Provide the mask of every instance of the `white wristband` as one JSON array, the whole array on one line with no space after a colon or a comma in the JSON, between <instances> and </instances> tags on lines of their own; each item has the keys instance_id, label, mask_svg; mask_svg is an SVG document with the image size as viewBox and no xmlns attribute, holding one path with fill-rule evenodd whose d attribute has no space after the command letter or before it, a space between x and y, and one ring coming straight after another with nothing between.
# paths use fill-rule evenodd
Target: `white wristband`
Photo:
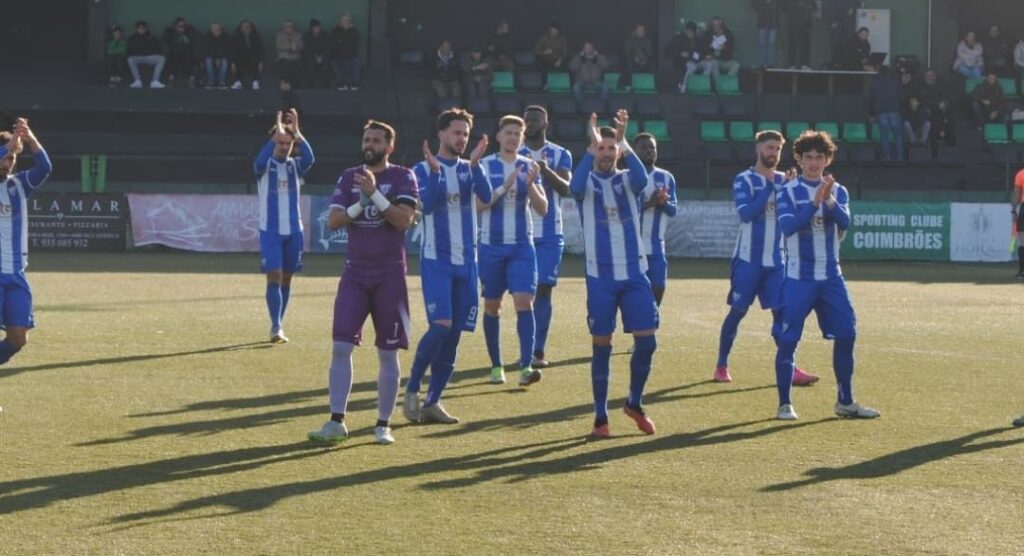
<instances>
[{"instance_id":1,"label":"white wristband","mask_svg":"<svg viewBox=\"0 0 1024 556\"><path fill-rule=\"evenodd\" d=\"M362 214L364 209L361 203L357 202L346 209L347 214L351 220L355 220L357 218Z\"/></svg>"},{"instance_id":2,"label":"white wristband","mask_svg":"<svg viewBox=\"0 0 1024 556\"><path fill-rule=\"evenodd\" d=\"M377 190L370 197L370 199L380 212L382 213L391 206L391 202L384 196L384 194Z\"/></svg>"},{"instance_id":3,"label":"white wristband","mask_svg":"<svg viewBox=\"0 0 1024 556\"><path fill-rule=\"evenodd\" d=\"M628 142L624 137L623 140L620 141L618 145L620 150L624 152L631 150L630 144Z\"/></svg>"}]
</instances>

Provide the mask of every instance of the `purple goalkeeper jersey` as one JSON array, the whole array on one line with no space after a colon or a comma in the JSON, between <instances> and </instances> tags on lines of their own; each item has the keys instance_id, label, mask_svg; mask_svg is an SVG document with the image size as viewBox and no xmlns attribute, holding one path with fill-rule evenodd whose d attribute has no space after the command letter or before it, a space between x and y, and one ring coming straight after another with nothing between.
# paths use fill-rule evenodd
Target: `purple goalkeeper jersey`
<instances>
[{"instance_id":1,"label":"purple goalkeeper jersey","mask_svg":"<svg viewBox=\"0 0 1024 556\"><path fill-rule=\"evenodd\" d=\"M386 221L375 205L371 204L348 226L348 235L346 267L375 268L400 264L404 270L406 264L406 251L405 232L395 228ZM393 204L403 204L415 208L419 197L417 182L412 171L402 166L388 165L387 169L375 174L377 189ZM354 179L355 173L364 167L360 166L343 171L331 200L331 207L343 210L360 201L361 191Z\"/></svg>"}]
</instances>

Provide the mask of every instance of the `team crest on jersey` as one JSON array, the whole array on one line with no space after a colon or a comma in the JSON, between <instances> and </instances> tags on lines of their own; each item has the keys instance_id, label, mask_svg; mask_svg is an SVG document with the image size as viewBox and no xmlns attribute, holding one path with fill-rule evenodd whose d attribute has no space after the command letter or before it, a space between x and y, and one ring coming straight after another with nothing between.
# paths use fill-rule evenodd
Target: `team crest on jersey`
<instances>
[{"instance_id":1,"label":"team crest on jersey","mask_svg":"<svg viewBox=\"0 0 1024 556\"><path fill-rule=\"evenodd\" d=\"M7 217L11 215L13 211L11 204L0 204L0 216Z\"/></svg>"},{"instance_id":2,"label":"team crest on jersey","mask_svg":"<svg viewBox=\"0 0 1024 556\"><path fill-rule=\"evenodd\" d=\"M384 194L388 194L391 188L391 184L389 183L385 183L383 184L379 184L377 187L379 191Z\"/></svg>"},{"instance_id":3,"label":"team crest on jersey","mask_svg":"<svg viewBox=\"0 0 1024 556\"><path fill-rule=\"evenodd\" d=\"M622 185L621 182L615 182L611 185L613 189L616 194L622 194L624 190Z\"/></svg>"},{"instance_id":4,"label":"team crest on jersey","mask_svg":"<svg viewBox=\"0 0 1024 556\"><path fill-rule=\"evenodd\" d=\"M461 170L461 169L457 172L457 176L460 181L469 181L471 178L471 173L467 170Z\"/></svg>"},{"instance_id":5,"label":"team crest on jersey","mask_svg":"<svg viewBox=\"0 0 1024 556\"><path fill-rule=\"evenodd\" d=\"M435 312L436 308L436 303L430 303L427 305L427 309L428 313L432 314Z\"/></svg>"}]
</instances>

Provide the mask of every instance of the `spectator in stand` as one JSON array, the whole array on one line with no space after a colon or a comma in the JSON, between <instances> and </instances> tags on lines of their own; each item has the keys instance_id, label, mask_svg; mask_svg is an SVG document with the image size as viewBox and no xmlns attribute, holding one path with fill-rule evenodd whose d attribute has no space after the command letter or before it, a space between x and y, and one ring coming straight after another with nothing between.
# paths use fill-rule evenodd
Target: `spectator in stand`
<instances>
[{"instance_id":1,"label":"spectator in stand","mask_svg":"<svg viewBox=\"0 0 1024 556\"><path fill-rule=\"evenodd\" d=\"M569 64L569 68L574 74L573 90L577 101L582 101L584 91L599 91L602 103L607 102L608 88L603 76L608 64L606 57L598 52L592 41L586 39L580 52L573 57Z\"/></svg>"},{"instance_id":2,"label":"spectator in stand","mask_svg":"<svg viewBox=\"0 0 1024 556\"><path fill-rule=\"evenodd\" d=\"M812 22L816 7L814 0L785 0L784 12L787 16L788 28L787 32L788 46L788 61L790 69L797 69L810 70L810 47Z\"/></svg>"},{"instance_id":3,"label":"spectator in stand","mask_svg":"<svg viewBox=\"0 0 1024 556\"><path fill-rule=\"evenodd\" d=\"M486 97L490 95L494 71L493 64L490 58L484 55L483 47L474 46L466 57L462 61L462 73L465 79L465 87L468 95L472 97Z\"/></svg>"},{"instance_id":4,"label":"spectator in stand","mask_svg":"<svg viewBox=\"0 0 1024 556\"><path fill-rule=\"evenodd\" d=\"M735 46L735 39L733 33L725 24L723 19L718 15L711 18L708 31L704 34L701 47L702 60L699 65L700 71L705 74L710 74L717 85L717 81L719 73L726 73L731 76L736 76L740 68L739 62L732 58Z\"/></svg>"},{"instance_id":5,"label":"spectator in stand","mask_svg":"<svg viewBox=\"0 0 1024 556\"><path fill-rule=\"evenodd\" d=\"M195 86L195 70L197 66L197 54L196 49L198 41L198 34L192 26L182 17L177 17L165 31L164 36L167 47L168 56L167 60L169 69L168 74L168 80L170 84L184 82L190 88Z\"/></svg>"},{"instance_id":6,"label":"spectator in stand","mask_svg":"<svg viewBox=\"0 0 1024 556\"><path fill-rule=\"evenodd\" d=\"M1011 52L1009 44L1001 34L999 25L991 25L986 36L982 42L984 57L984 65L989 71L993 71L999 76L1009 76L1011 68L1010 59Z\"/></svg>"},{"instance_id":7,"label":"spectator in stand","mask_svg":"<svg viewBox=\"0 0 1024 556\"><path fill-rule=\"evenodd\" d=\"M938 75L934 68L928 68L924 73L921 79L913 84L911 88L911 94L920 100L922 109L930 114L935 110L939 102L944 96L942 88L938 80Z\"/></svg>"},{"instance_id":8,"label":"spectator in stand","mask_svg":"<svg viewBox=\"0 0 1024 556\"><path fill-rule=\"evenodd\" d=\"M514 55L512 41L510 33L510 25L503 21L498 23L495 32L486 48L485 55L492 60L493 68L497 71L514 71Z\"/></svg>"},{"instance_id":9,"label":"spectator in stand","mask_svg":"<svg viewBox=\"0 0 1024 556\"><path fill-rule=\"evenodd\" d=\"M908 100L908 103L903 115L903 126L904 138L907 143L911 145L925 145L929 144L931 125L929 114L923 109L920 100L916 97L911 96Z\"/></svg>"},{"instance_id":10,"label":"spectator in stand","mask_svg":"<svg viewBox=\"0 0 1024 556\"><path fill-rule=\"evenodd\" d=\"M358 52L360 36L358 30L354 27L352 16L344 13L339 20L338 25L331 31L331 49L332 63L338 90L359 90L361 78L361 66Z\"/></svg>"},{"instance_id":11,"label":"spectator in stand","mask_svg":"<svg viewBox=\"0 0 1024 556\"><path fill-rule=\"evenodd\" d=\"M242 88L244 84L251 84L251 88L255 90L260 89L259 79L261 78L264 69L263 56L264 56L262 40L251 20L245 19L240 22L233 39L232 58L232 66L236 79L231 88L237 90Z\"/></svg>"},{"instance_id":12,"label":"spectator in stand","mask_svg":"<svg viewBox=\"0 0 1024 556\"><path fill-rule=\"evenodd\" d=\"M139 69L140 65L154 66L149 88L156 89L163 89L165 85L159 81L166 60L162 53L159 40L150 33L147 22L141 20L136 23L135 32L127 41L126 50L128 67L133 78L130 88L139 88L143 86Z\"/></svg>"},{"instance_id":13,"label":"spectator in stand","mask_svg":"<svg viewBox=\"0 0 1024 556\"><path fill-rule=\"evenodd\" d=\"M949 103L946 99L940 99L937 103L931 115L931 134L933 145L944 145L951 146L955 144L955 119Z\"/></svg>"},{"instance_id":14,"label":"spectator in stand","mask_svg":"<svg viewBox=\"0 0 1024 556\"><path fill-rule=\"evenodd\" d=\"M222 25L218 23L212 23L203 43L204 63L207 89L217 88L226 89L230 64L229 58L231 51L231 40L224 31Z\"/></svg>"},{"instance_id":15,"label":"spectator in stand","mask_svg":"<svg viewBox=\"0 0 1024 556\"><path fill-rule=\"evenodd\" d=\"M984 80L976 85L971 94L972 107L977 125L980 129L984 124L993 123L1006 123L1008 119L1004 109L1005 94L997 75L993 70L989 70Z\"/></svg>"},{"instance_id":16,"label":"spectator in stand","mask_svg":"<svg viewBox=\"0 0 1024 556\"><path fill-rule=\"evenodd\" d=\"M758 33L758 67L763 69L774 66L774 58L776 37L779 26L779 0L752 0L752 6L756 13Z\"/></svg>"},{"instance_id":17,"label":"spectator in stand","mask_svg":"<svg viewBox=\"0 0 1024 556\"><path fill-rule=\"evenodd\" d=\"M870 32L866 27L861 27L851 39L844 52L840 57L842 61L840 68L844 70L853 71L876 71L876 68L870 64L870 57L872 50L869 40Z\"/></svg>"},{"instance_id":18,"label":"spectator in stand","mask_svg":"<svg viewBox=\"0 0 1024 556\"><path fill-rule=\"evenodd\" d=\"M301 59L304 46L303 37L292 20L285 20L276 36L275 44L276 48L276 60L279 79L287 81L297 88L301 83L302 79L301 70Z\"/></svg>"},{"instance_id":19,"label":"spectator in stand","mask_svg":"<svg viewBox=\"0 0 1024 556\"><path fill-rule=\"evenodd\" d=\"M677 85L680 94L685 94L689 77L697 70L700 56L697 48L698 40L698 28L695 22L687 20L681 32L675 34L666 49L666 57L672 60L675 68L680 74L680 79Z\"/></svg>"},{"instance_id":20,"label":"spectator in stand","mask_svg":"<svg viewBox=\"0 0 1024 556\"><path fill-rule=\"evenodd\" d=\"M904 160L904 149L902 139L901 107L903 96L902 85L899 79L888 66L882 66L870 85L869 100L871 107L871 122L877 122L879 128L882 153L882 160L887 161L894 160L892 151L895 150L895 160Z\"/></svg>"},{"instance_id":21,"label":"spectator in stand","mask_svg":"<svg viewBox=\"0 0 1024 556\"><path fill-rule=\"evenodd\" d=\"M105 64L108 81L111 87L115 87L121 83L127 68L126 63L127 43L121 26L115 24L110 29L109 39L106 45L105 52Z\"/></svg>"},{"instance_id":22,"label":"spectator in stand","mask_svg":"<svg viewBox=\"0 0 1024 556\"><path fill-rule=\"evenodd\" d=\"M309 88L331 89L331 69L330 64L331 40L328 34L324 32L321 22L313 17L310 21L309 30L304 40L303 56L305 65L305 74Z\"/></svg>"},{"instance_id":23,"label":"spectator in stand","mask_svg":"<svg viewBox=\"0 0 1024 556\"><path fill-rule=\"evenodd\" d=\"M848 38L854 35L856 27L856 12L862 5L861 0L825 0L823 8L823 16L828 25L828 30L831 46L831 58L834 67L841 67L842 62L845 58L843 50L848 46Z\"/></svg>"},{"instance_id":24,"label":"spectator in stand","mask_svg":"<svg viewBox=\"0 0 1024 556\"><path fill-rule=\"evenodd\" d=\"M540 37L537 42L534 49L540 69L545 72L558 71L565 71L566 61L568 54L568 45L565 36L562 34L560 25L553 21L549 26L545 34Z\"/></svg>"},{"instance_id":25,"label":"spectator in stand","mask_svg":"<svg viewBox=\"0 0 1024 556\"><path fill-rule=\"evenodd\" d=\"M1016 44L1014 51L1014 67L1017 77L1024 79L1024 37L1021 37Z\"/></svg>"},{"instance_id":26,"label":"spectator in stand","mask_svg":"<svg viewBox=\"0 0 1024 556\"><path fill-rule=\"evenodd\" d=\"M433 68L432 85L439 99L453 98L457 99L461 98L462 93L460 84L461 80L461 68L454 51L449 40L443 40L436 53Z\"/></svg>"},{"instance_id":27,"label":"spectator in stand","mask_svg":"<svg viewBox=\"0 0 1024 556\"><path fill-rule=\"evenodd\" d=\"M653 68L653 58L654 46L650 37L646 35L646 27L642 24L636 24L631 34L626 38L623 48L623 56L624 60L623 69L618 80L618 87L627 90L631 89L632 78L633 72L651 72Z\"/></svg>"},{"instance_id":28,"label":"spectator in stand","mask_svg":"<svg viewBox=\"0 0 1024 556\"><path fill-rule=\"evenodd\" d=\"M981 43L977 42L974 31L967 31L957 48L957 53L953 68L957 72L967 78L981 78L984 67L983 47Z\"/></svg>"}]
</instances>

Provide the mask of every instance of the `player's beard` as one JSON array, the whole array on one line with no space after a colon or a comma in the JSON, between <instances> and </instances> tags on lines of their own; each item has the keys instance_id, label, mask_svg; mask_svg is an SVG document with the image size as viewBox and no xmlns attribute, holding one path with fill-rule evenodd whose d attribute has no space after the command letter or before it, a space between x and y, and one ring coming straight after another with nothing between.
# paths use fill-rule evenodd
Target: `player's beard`
<instances>
[{"instance_id":1,"label":"player's beard","mask_svg":"<svg viewBox=\"0 0 1024 556\"><path fill-rule=\"evenodd\" d=\"M365 165L370 166L375 166L381 163L385 159L386 153L382 151L378 152L371 149L367 149L363 151L363 161Z\"/></svg>"},{"instance_id":2,"label":"player's beard","mask_svg":"<svg viewBox=\"0 0 1024 556\"><path fill-rule=\"evenodd\" d=\"M760 161L763 166L767 168L774 168L778 165L779 159L778 157L767 157L761 156Z\"/></svg>"},{"instance_id":3,"label":"player's beard","mask_svg":"<svg viewBox=\"0 0 1024 556\"><path fill-rule=\"evenodd\" d=\"M530 132L528 127L524 134L524 139L529 141L540 140L543 136L543 129L538 129L533 133Z\"/></svg>"},{"instance_id":4,"label":"player's beard","mask_svg":"<svg viewBox=\"0 0 1024 556\"><path fill-rule=\"evenodd\" d=\"M650 167L654 166L656 162L656 158L642 157L644 158L640 158L640 159L642 163L645 167Z\"/></svg>"},{"instance_id":5,"label":"player's beard","mask_svg":"<svg viewBox=\"0 0 1024 556\"><path fill-rule=\"evenodd\" d=\"M466 147L458 148L457 144L452 144L446 143L444 146L450 153L456 157L461 157L464 153Z\"/></svg>"}]
</instances>

